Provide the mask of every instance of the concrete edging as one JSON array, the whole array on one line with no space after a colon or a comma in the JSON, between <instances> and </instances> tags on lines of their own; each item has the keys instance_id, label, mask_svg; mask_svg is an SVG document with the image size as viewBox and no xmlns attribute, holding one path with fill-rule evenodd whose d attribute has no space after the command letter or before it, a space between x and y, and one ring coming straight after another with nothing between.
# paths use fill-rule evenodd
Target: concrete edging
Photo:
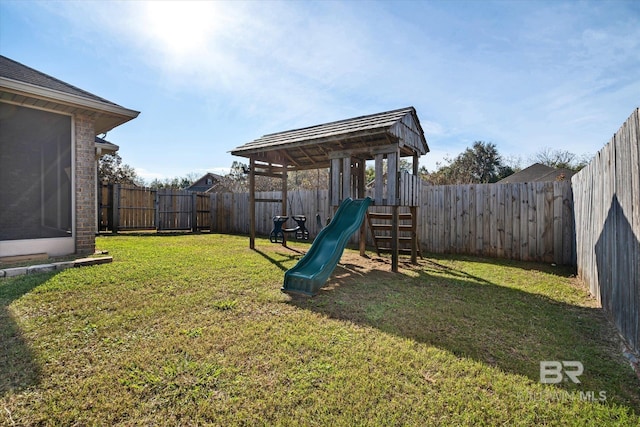
<instances>
[{"instance_id":1,"label":"concrete edging","mask_svg":"<svg viewBox=\"0 0 640 427\"><path fill-rule=\"evenodd\" d=\"M72 261L59 262L29 266L0 269L0 278L7 277L13 277L30 274L34 274L64 270L70 268L89 266L110 263L114 260L112 256L101 256L103 257L87 258L83 258Z\"/></svg>"}]
</instances>

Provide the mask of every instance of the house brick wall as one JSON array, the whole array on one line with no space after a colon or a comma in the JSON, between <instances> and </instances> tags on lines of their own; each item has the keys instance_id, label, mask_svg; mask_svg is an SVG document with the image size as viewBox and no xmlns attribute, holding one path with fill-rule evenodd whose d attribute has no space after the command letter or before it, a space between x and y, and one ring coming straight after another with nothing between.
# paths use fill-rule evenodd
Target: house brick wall
<instances>
[{"instance_id":1,"label":"house brick wall","mask_svg":"<svg viewBox=\"0 0 640 427\"><path fill-rule=\"evenodd\" d=\"M87 116L77 115L73 118L75 122L75 174L76 218L76 254L90 254L95 252L95 226L96 199L95 195L96 187L95 134L94 120Z\"/></svg>"}]
</instances>

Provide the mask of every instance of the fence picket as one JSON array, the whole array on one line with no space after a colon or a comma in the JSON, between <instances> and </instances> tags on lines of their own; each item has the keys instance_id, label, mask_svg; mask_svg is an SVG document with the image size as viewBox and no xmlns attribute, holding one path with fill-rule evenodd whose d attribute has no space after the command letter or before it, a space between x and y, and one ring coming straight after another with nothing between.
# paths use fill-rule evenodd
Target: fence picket
<instances>
[{"instance_id":1,"label":"fence picket","mask_svg":"<svg viewBox=\"0 0 640 427\"><path fill-rule=\"evenodd\" d=\"M590 164L572 178L576 227L574 241L562 244L575 244L578 274L611 317L622 336L636 352L640 354L640 282L639 278L640 252L640 168L640 110L636 109L604 148L599 151Z\"/></svg>"},{"instance_id":2,"label":"fence picket","mask_svg":"<svg viewBox=\"0 0 640 427\"><path fill-rule=\"evenodd\" d=\"M462 253L563 263L570 263L574 257L573 218L571 182L560 182L552 184L480 184L457 186L423 186L420 197L418 237L424 250L440 253ZM101 206L101 216L107 218L103 232L115 226L115 230L151 229L164 230L186 230L193 229L224 233L248 233L249 194L218 193L193 195L182 190L152 190L135 187L102 185L102 200L111 200L110 207L103 202ZM312 236L319 232L315 217L319 213L323 226L333 214L327 190L289 191L288 214L307 215L307 226ZM259 235L268 235L273 226L272 217L281 214L281 202L261 202L256 204L256 230ZM259 199L280 199L280 192L261 192L255 196ZM375 206L376 211L387 211L384 206ZM111 208L112 218L107 217ZM286 226L295 226L292 221Z\"/></svg>"}]
</instances>

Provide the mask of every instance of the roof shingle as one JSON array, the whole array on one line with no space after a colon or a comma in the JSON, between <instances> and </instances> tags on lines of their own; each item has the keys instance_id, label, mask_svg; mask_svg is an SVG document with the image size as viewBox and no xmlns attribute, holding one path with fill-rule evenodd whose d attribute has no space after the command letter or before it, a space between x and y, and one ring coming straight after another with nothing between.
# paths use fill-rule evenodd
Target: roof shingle
<instances>
[{"instance_id":1,"label":"roof shingle","mask_svg":"<svg viewBox=\"0 0 640 427\"><path fill-rule=\"evenodd\" d=\"M263 161L274 162L285 161L299 169L326 167L329 161L329 153L337 150L354 149L359 150L360 155L365 155L363 149L399 144L402 155L409 155L413 153L424 154L429 151L416 111L412 106L400 109L321 124L303 128L268 134L238 147L230 152L234 155L248 157Z\"/></svg>"},{"instance_id":2,"label":"roof shingle","mask_svg":"<svg viewBox=\"0 0 640 427\"><path fill-rule=\"evenodd\" d=\"M62 81L46 74L36 70L4 56L0 55L0 77L3 77L21 82L64 93L77 96L112 105L119 106L119 105Z\"/></svg>"}]
</instances>

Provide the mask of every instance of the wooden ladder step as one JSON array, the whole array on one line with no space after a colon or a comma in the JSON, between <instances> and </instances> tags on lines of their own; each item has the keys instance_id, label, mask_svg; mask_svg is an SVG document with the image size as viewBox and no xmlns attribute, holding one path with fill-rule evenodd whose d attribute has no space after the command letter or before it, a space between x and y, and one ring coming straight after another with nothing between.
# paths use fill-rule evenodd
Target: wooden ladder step
<instances>
[{"instance_id":1,"label":"wooden ladder step","mask_svg":"<svg viewBox=\"0 0 640 427\"><path fill-rule=\"evenodd\" d=\"M390 213L381 213L369 212L368 214L369 218L374 219L388 220L391 221L392 219L392 214ZM408 220L412 219L412 217L411 213L399 213L398 216L399 220Z\"/></svg>"},{"instance_id":2,"label":"wooden ladder step","mask_svg":"<svg viewBox=\"0 0 640 427\"><path fill-rule=\"evenodd\" d=\"M411 249L409 248L398 248L398 252L404 254L411 254ZM392 248L390 247L381 247L377 249L382 252L388 252L392 251ZM422 256L419 253L420 257Z\"/></svg>"},{"instance_id":3,"label":"wooden ladder step","mask_svg":"<svg viewBox=\"0 0 640 427\"><path fill-rule=\"evenodd\" d=\"M371 227L374 230L390 230L392 229L392 225L390 224L379 224L381 223L373 224L372 222Z\"/></svg>"},{"instance_id":4,"label":"wooden ladder step","mask_svg":"<svg viewBox=\"0 0 640 427\"><path fill-rule=\"evenodd\" d=\"M376 224L371 224L371 228L375 230L392 230L392 224L388 224L374 223ZM414 228L410 225L399 225L399 230L404 231L410 231Z\"/></svg>"},{"instance_id":5,"label":"wooden ladder step","mask_svg":"<svg viewBox=\"0 0 640 427\"><path fill-rule=\"evenodd\" d=\"M385 252L393 250L390 248L392 236L377 235L375 231L382 231L393 232L393 228L392 224L393 218L393 213L385 213L367 212L367 219L375 247L379 256L382 250ZM407 254L412 254L411 248L413 237L405 237L407 232L411 233L415 232L414 225L414 219L411 213L399 213L397 228L398 232L404 232L405 236L398 236L398 253ZM419 242L417 241L416 253L422 258ZM411 224L403 223L400 221L411 221ZM387 224L379 221L389 221ZM408 244L409 248L406 247Z\"/></svg>"},{"instance_id":6,"label":"wooden ladder step","mask_svg":"<svg viewBox=\"0 0 640 427\"><path fill-rule=\"evenodd\" d=\"M392 214L382 213L368 212L367 214L369 218L374 219L386 219L391 220L392 218Z\"/></svg>"},{"instance_id":7,"label":"wooden ladder step","mask_svg":"<svg viewBox=\"0 0 640 427\"><path fill-rule=\"evenodd\" d=\"M381 240L386 241L391 240L391 236L376 236L376 240ZM398 240L401 241L411 241L411 237L398 237Z\"/></svg>"}]
</instances>

